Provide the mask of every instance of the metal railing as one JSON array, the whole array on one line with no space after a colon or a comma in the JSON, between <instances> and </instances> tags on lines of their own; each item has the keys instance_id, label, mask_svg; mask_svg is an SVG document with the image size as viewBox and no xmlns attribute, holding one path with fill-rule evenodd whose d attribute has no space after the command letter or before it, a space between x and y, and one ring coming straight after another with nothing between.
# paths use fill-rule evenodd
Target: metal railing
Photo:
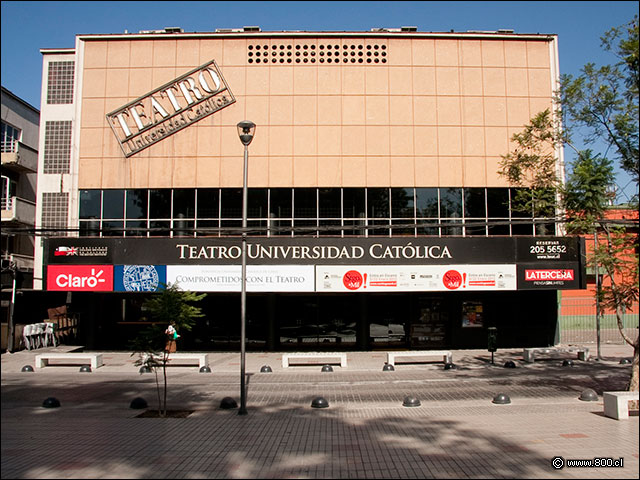
<instances>
[{"instance_id":1,"label":"metal railing","mask_svg":"<svg viewBox=\"0 0 640 480\"><path fill-rule=\"evenodd\" d=\"M582 298L562 298L558 317L560 336L560 343L564 344L583 343L597 343L597 328L595 299L590 297ZM618 328L616 314L607 313L600 316L600 335L601 343L618 344L625 343ZM638 335L638 315L636 306L635 311L624 314L623 319L624 330L626 335L634 340Z\"/></svg>"}]
</instances>

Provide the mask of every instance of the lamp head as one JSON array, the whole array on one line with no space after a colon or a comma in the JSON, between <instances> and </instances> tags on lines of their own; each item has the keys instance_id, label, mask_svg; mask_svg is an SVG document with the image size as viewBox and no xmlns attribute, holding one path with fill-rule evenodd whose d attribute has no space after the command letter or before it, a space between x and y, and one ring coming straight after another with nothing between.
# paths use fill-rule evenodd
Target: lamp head
<instances>
[{"instance_id":1,"label":"lamp head","mask_svg":"<svg viewBox=\"0 0 640 480\"><path fill-rule=\"evenodd\" d=\"M248 146L253 139L256 125L253 122L245 120L238 123L237 126L239 138L243 145Z\"/></svg>"}]
</instances>

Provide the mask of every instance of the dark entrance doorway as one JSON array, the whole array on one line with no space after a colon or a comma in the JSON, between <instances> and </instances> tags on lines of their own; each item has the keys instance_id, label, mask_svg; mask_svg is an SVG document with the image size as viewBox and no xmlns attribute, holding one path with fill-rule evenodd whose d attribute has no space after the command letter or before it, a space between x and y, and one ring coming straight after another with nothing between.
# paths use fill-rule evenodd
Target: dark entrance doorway
<instances>
[{"instance_id":1,"label":"dark entrance doorway","mask_svg":"<svg viewBox=\"0 0 640 480\"><path fill-rule=\"evenodd\" d=\"M373 349L407 348L409 336L408 336L411 314L410 295L388 295L370 295L367 301L369 347Z\"/></svg>"},{"instance_id":2,"label":"dark entrance doorway","mask_svg":"<svg viewBox=\"0 0 640 480\"><path fill-rule=\"evenodd\" d=\"M356 328L359 304L352 295L330 296L317 295L313 296L282 295L277 298L276 314L279 336L279 344L282 349L300 349L307 350L320 349L325 350L352 349L356 342Z\"/></svg>"},{"instance_id":3,"label":"dark entrance doorway","mask_svg":"<svg viewBox=\"0 0 640 480\"><path fill-rule=\"evenodd\" d=\"M414 298L414 305L412 317L412 323L410 327L410 346L413 348L422 348L426 349L443 347L449 345L448 335L448 331L450 324L450 309L448 305L442 297L432 297L418 296Z\"/></svg>"}]
</instances>

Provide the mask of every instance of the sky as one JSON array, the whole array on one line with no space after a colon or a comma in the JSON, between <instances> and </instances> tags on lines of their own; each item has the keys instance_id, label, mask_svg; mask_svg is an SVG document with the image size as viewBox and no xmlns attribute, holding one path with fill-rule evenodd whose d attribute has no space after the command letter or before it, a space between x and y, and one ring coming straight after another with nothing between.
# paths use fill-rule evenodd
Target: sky
<instances>
[{"instance_id":1,"label":"sky","mask_svg":"<svg viewBox=\"0 0 640 480\"><path fill-rule=\"evenodd\" d=\"M260 26L263 31L369 31L373 28L386 27L416 26L421 32L447 32L452 31L513 29L515 33L557 34L561 74L577 75L586 63L593 62L597 65L616 63L615 57L601 48L600 38L608 29L628 23L638 11L637 1L376 1L245 1L152 1L1 1L1 85L39 110L42 75L42 48L74 48L76 34L98 34L134 32L180 26L185 32L209 32L219 28L240 28L244 26ZM617 183L623 193L633 193L635 186L623 172L618 172Z\"/></svg>"}]
</instances>

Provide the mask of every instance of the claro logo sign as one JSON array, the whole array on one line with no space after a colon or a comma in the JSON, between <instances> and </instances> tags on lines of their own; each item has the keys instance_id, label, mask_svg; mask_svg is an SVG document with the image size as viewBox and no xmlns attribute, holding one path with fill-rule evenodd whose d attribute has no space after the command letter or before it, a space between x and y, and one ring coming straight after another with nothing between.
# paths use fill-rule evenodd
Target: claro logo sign
<instances>
[{"instance_id":1,"label":"claro logo sign","mask_svg":"<svg viewBox=\"0 0 640 480\"><path fill-rule=\"evenodd\" d=\"M120 145L125 157L129 157L204 118L232 104L236 101L214 60L189 72L106 115L108 121Z\"/></svg>"},{"instance_id":2,"label":"claro logo sign","mask_svg":"<svg viewBox=\"0 0 640 480\"><path fill-rule=\"evenodd\" d=\"M113 291L113 265L81 265L76 266L58 265L49 265L47 272L47 290L70 291Z\"/></svg>"}]
</instances>

